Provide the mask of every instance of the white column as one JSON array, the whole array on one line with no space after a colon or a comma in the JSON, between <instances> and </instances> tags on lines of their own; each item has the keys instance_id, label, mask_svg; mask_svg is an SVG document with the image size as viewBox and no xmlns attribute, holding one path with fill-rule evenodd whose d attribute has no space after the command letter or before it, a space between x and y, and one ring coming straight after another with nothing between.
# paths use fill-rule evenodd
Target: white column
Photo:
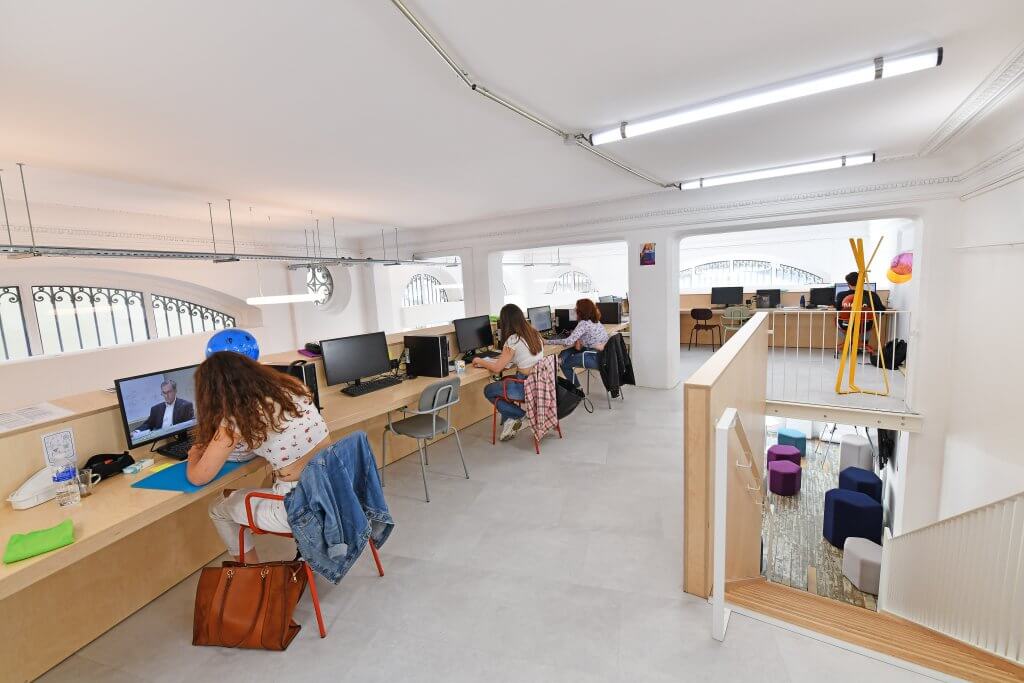
<instances>
[{"instance_id":1,"label":"white column","mask_svg":"<svg viewBox=\"0 0 1024 683\"><path fill-rule=\"evenodd\" d=\"M653 388L671 388L679 383L679 285L678 281L679 239L666 229L653 230L639 230L628 237L629 304L631 332L631 357L638 385ZM640 251L645 243L655 243L655 265L640 266Z\"/></svg>"},{"instance_id":2,"label":"white column","mask_svg":"<svg viewBox=\"0 0 1024 683\"><path fill-rule=\"evenodd\" d=\"M490 314L497 314L504 303L503 275L501 266L502 252L488 252L481 248L474 248L469 256L465 258L463 265L463 278L466 285L465 297L466 316Z\"/></svg>"}]
</instances>

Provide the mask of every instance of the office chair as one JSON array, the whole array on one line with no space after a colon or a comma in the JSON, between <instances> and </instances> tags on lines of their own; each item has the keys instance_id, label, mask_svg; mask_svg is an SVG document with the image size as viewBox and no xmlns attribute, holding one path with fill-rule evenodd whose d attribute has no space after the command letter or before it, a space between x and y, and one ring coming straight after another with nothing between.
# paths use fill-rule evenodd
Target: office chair
<instances>
[{"instance_id":1,"label":"office chair","mask_svg":"<svg viewBox=\"0 0 1024 683\"><path fill-rule=\"evenodd\" d=\"M589 397L591 392L591 377L594 372L600 373L600 368L594 368L586 367L585 360L583 369L586 373L586 388L585 392L586 396L585 400L589 403L589 408L585 402L584 407L589 413L593 413L593 404ZM609 410L613 409L611 401L612 396L610 391L605 386L605 391ZM595 358L600 358L598 350L588 350L583 352L584 358L589 354L593 354ZM620 387L619 395L620 399L624 401L624 393Z\"/></svg>"},{"instance_id":2,"label":"office chair","mask_svg":"<svg viewBox=\"0 0 1024 683\"><path fill-rule=\"evenodd\" d=\"M542 371L546 365L550 372L550 380L555 386L555 394L557 398L557 369L556 356L550 355L541 360L535 367L534 373ZM508 398L507 393L507 383L513 382L524 384L526 380L513 377L503 377L502 382L503 392L502 401L522 406L524 401ZM496 444L498 417L497 405L495 404L492 410L492 445ZM532 424L530 429L534 442L536 455L540 455L540 443ZM557 416L557 405L555 427L560 439L563 438L559 420Z\"/></svg>"},{"instance_id":3,"label":"office chair","mask_svg":"<svg viewBox=\"0 0 1024 683\"><path fill-rule=\"evenodd\" d=\"M460 378L455 377L430 384L420 395L416 411L405 407L399 409L403 415L410 416L393 423L390 410L387 415L388 424L382 436L383 450L382 464L386 464L387 440L387 432L416 439L419 452L426 503L430 501L425 468L429 465L427 453L427 441L435 438L440 434L447 434L449 430L454 431L465 478L469 478L458 430L451 421L451 407L460 401ZM445 417L439 416L442 410L447 410Z\"/></svg>"},{"instance_id":4,"label":"office chair","mask_svg":"<svg viewBox=\"0 0 1024 683\"><path fill-rule=\"evenodd\" d=\"M256 498L270 500L283 501L285 496L257 491L252 491L245 495L245 507L248 524L239 526L239 551L244 552L244 533L247 528L251 530L253 534L258 535L268 534L288 538L293 538L292 533L273 532L260 529L256 524L253 517L251 505L251 499ZM326 637L326 628L323 618L317 590L315 584L315 576L309 564L299 556L307 576L311 599L313 604L321 639ZM379 576L384 577L384 570L375 544L371 538L368 542Z\"/></svg>"},{"instance_id":5,"label":"office chair","mask_svg":"<svg viewBox=\"0 0 1024 683\"><path fill-rule=\"evenodd\" d=\"M718 346L721 346L721 325L705 323L713 318L714 313L711 309L705 308L693 308L690 313L691 317L694 321L689 338L688 350L692 348L694 335L697 335L697 340L699 345L699 332L707 330L711 333L711 343L713 351L715 350L715 331L718 331Z\"/></svg>"}]
</instances>

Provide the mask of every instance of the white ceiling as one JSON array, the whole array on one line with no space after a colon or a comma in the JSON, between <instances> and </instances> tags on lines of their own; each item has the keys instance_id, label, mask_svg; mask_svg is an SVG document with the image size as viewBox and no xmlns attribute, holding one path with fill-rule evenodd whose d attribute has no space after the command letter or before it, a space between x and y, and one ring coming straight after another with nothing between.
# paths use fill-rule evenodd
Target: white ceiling
<instances>
[{"instance_id":1,"label":"white ceiling","mask_svg":"<svg viewBox=\"0 0 1024 683\"><path fill-rule=\"evenodd\" d=\"M71 171L61 182L35 184L33 196L48 201L205 217L206 203L230 196L265 213L346 217L354 230L374 231L374 225L426 226L650 191L652 187L568 145L466 89L389 2L173 1L107 0L103 3L0 1L0 159L24 160L34 167ZM857 3L785 2L677 3L643 0L597 11L593 2L410 0L409 5L481 82L570 130L586 130L885 54L941 44L946 48L943 67L608 145L605 150L665 179L674 180L864 151L889 155L915 152L935 129L1016 46L1024 32L1024 4L1017 0L985 0L966 6L959 0L863 0ZM81 172L148 187L132 192L123 182L73 181Z\"/></svg>"}]
</instances>

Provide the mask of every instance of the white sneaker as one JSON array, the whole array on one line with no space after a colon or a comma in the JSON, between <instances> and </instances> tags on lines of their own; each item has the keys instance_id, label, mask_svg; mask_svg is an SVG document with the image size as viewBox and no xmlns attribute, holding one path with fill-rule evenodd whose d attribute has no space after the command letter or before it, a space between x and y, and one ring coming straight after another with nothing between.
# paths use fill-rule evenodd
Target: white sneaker
<instances>
[{"instance_id":1,"label":"white sneaker","mask_svg":"<svg viewBox=\"0 0 1024 683\"><path fill-rule=\"evenodd\" d=\"M522 419L510 419L503 422L502 431L499 440L502 441L508 441L514 438L522 428Z\"/></svg>"}]
</instances>

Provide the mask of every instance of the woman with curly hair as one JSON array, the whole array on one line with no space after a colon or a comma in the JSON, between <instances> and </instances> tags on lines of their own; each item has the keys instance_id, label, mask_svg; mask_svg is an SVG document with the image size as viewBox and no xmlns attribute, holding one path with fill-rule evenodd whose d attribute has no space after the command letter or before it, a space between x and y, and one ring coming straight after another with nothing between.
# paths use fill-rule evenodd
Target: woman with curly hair
<instances>
[{"instance_id":1,"label":"woman with curly hair","mask_svg":"<svg viewBox=\"0 0 1024 683\"><path fill-rule=\"evenodd\" d=\"M197 420L196 443L189 452L186 473L191 484L202 485L210 482L233 453L248 452L267 460L275 471L272 489L237 489L210 507L211 519L232 555L242 562L258 562L250 532L246 531L245 548L239 548L239 527L248 524L244 498L250 491L261 491L284 496L297 486L302 469L314 455L330 444L327 425L314 405L308 389L296 379L234 352L218 352L208 357L198 368L194 377ZM251 502L254 520L262 530L284 533L291 532L284 501L254 498Z\"/></svg>"}]
</instances>

